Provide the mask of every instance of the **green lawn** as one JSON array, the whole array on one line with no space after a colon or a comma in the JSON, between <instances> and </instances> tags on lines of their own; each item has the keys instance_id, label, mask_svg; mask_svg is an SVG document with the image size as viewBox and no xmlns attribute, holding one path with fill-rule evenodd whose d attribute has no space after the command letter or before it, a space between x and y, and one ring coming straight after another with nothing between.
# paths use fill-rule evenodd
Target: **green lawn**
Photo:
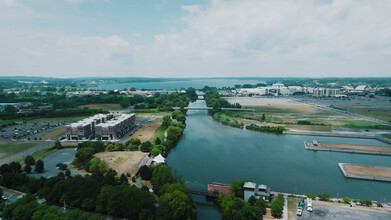
<instances>
[{"instance_id":1,"label":"green lawn","mask_svg":"<svg viewBox=\"0 0 391 220\"><path fill-rule=\"evenodd\" d=\"M383 137L391 139L391 134L382 134Z\"/></svg>"},{"instance_id":2,"label":"green lawn","mask_svg":"<svg viewBox=\"0 0 391 220\"><path fill-rule=\"evenodd\" d=\"M35 160L42 159L43 159L56 152L57 150L58 149L53 149L51 145L50 147L45 148L35 152L33 154L29 154L34 157ZM24 165L24 158L16 161L20 163L23 165Z\"/></svg>"},{"instance_id":3,"label":"green lawn","mask_svg":"<svg viewBox=\"0 0 391 220\"><path fill-rule=\"evenodd\" d=\"M162 125L155 131L155 138L153 139L153 143L154 145L154 140L156 140L157 137L159 137L159 139L163 142L165 138L164 134L166 130Z\"/></svg>"},{"instance_id":4,"label":"green lawn","mask_svg":"<svg viewBox=\"0 0 391 220\"><path fill-rule=\"evenodd\" d=\"M37 145L36 143L17 143L5 142L1 142L0 145L0 159L3 159L23 151L27 149Z\"/></svg>"}]
</instances>

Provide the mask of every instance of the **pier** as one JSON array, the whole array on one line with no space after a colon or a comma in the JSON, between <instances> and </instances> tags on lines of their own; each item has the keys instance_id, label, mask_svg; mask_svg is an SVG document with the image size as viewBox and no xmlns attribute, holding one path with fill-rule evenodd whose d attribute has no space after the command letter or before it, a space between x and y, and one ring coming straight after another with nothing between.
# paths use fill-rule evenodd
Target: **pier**
<instances>
[{"instance_id":1,"label":"pier","mask_svg":"<svg viewBox=\"0 0 391 220\"><path fill-rule=\"evenodd\" d=\"M304 145L305 149L309 150L318 151L322 151L339 152L350 153L369 154L374 155L391 156L391 147L386 147L367 145L359 145L341 144L319 143L315 145L311 142L304 142Z\"/></svg>"},{"instance_id":2,"label":"pier","mask_svg":"<svg viewBox=\"0 0 391 220\"><path fill-rule=\"evenodd\" d=\"M360 179L365 180L380 181L387 182L391 182L391 168L389 167L364 166L360 165L356 165L344 163L338 163L338 166L345 177L346 178Z\"/></svg>"}]
</instances>

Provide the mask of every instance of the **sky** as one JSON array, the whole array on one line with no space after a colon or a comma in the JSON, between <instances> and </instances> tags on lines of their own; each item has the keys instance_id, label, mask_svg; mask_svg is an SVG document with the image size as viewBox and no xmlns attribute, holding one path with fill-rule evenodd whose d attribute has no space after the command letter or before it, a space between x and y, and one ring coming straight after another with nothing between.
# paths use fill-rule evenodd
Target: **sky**
<instances>
[{"instance_id":1,"label":"sky","mask_svg":"<svg viewBox=\"0 0 391 220\"><path fill-rule=\"evenodd\" d=\"M0 76L8 76L83 77L373 77L391 77L391 1L387 0L181 0L6 0L0 0Z\"/></svg>"}]
</instances>

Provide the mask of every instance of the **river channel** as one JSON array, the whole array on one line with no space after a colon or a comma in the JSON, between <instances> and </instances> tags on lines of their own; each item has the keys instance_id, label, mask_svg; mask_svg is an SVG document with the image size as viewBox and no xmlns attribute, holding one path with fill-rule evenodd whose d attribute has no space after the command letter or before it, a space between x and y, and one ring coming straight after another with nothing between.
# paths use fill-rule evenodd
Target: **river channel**
<instances>
[{"instance_id":1,"label":"river channel","mask_svg":"<svg viewBox=\"0 0 391 220\"><path fill-rule=\"evenodd\" d=\"M383 156L329 152L316 152L304 149L304 141L315 140L320 142L390 146L377 140L365 139L307 136L295 135L280 135L257 132L224 126L209 116L205 110L190 110L187 114L187 126L179 143L169 154L167 158L167 163L180 174L188 187L207 189L207 182L219 182L228 184L234 180L243 180L250 179L259 184L265 184L271 187L273 191L285 192L302 194L311 193L317 194L326 193L334 197L342 197L346 196L352 198L366 199L391 202L391 183L349 179L345 179L338 167L338 162L378 166L391 166L391 157ZM210 215L216 215L217 210L198 206L198 210L201 216ZM206 104L202 99L188 105L192 107L202 107Z\"/></svg>"}]
</instances>

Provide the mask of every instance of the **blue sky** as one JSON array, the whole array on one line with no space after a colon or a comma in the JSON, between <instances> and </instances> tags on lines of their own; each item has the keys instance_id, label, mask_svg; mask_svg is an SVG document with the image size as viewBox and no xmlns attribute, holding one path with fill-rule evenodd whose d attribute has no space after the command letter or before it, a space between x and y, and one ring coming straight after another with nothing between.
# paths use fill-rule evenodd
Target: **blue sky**
<instances>
[{"instance_id":1,"label":"blue sky","mask_svg":"<svg viewBox=\"0 0 391 220\"><path fill-rule=\"evenodd\" d=\"M0 75L17 75L63 77L97 76L184 77L234 77L257 76L261 77L290 76L326 77L331 76L349 77L374 76L391 76L391 20L388 15L391 10L391 0L340 0L336 1L296 0L209 0L202 1L190 0L173 1L165 0L155 1L101 0L0 0Z\"/></svg>"}]
</instances>

